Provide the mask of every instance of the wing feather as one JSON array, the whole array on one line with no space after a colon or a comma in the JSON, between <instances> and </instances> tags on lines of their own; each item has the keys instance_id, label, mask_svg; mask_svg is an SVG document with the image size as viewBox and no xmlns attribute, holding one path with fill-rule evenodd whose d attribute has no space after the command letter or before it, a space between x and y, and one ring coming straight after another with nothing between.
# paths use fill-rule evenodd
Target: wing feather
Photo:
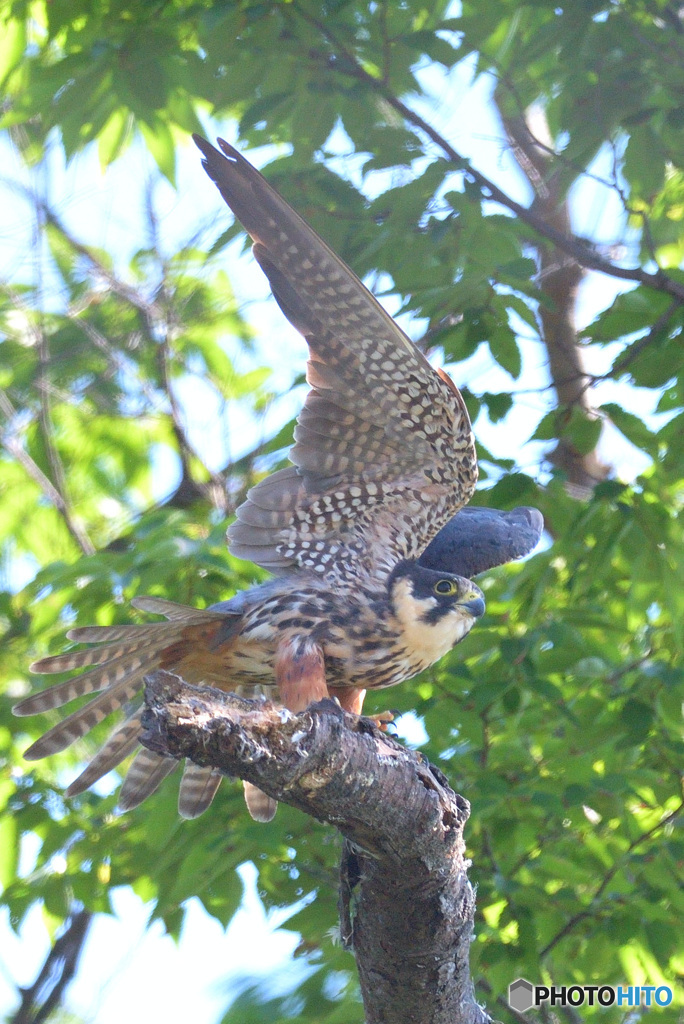
<instances>
[{"instance_id":1,"label":"wing feather","mask_svg":"<svg viewBox=\"0 0 684 1024\"><path fill-rule=\"evenodd\" d=\"M399 558L417 556L439 530L473 494L477 473L473 439L466 409L458 390L444 374L436 371L360 281L304 221L235 149L219 139L222 154L202 138L195 137L209 175L254 242L253 252L268 279L277 302L289 320L305 336L311 352L307 375L311 388L298 422L291 457L295 467L271 475L251 490L228 534L231 552L273 569L292 567L325 574L341 582L383 578Z\"/></svg>"},{"instance_id":2,"label":"wing feather","mask_svg":"<svg viewBox=\"0 0 684 1024\"><path fill-rule=\"evenodd\" d=\"M540 540L544 525L543 516L536 508L519 507L509 511L469 506L458 513L446 524L424 552L419 561L425 567L448 572L470 578L491 568L525 556L533 550Z\"/></svg>"}]
</instances>

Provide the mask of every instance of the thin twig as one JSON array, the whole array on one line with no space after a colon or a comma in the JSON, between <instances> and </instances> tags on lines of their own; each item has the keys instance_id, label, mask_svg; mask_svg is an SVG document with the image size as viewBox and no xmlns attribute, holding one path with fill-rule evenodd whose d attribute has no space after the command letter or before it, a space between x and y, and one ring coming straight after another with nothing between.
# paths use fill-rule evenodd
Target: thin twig
<instances>
[{"instance_id":1,"label":"thin twig","mask_svg":"<svg viewBox=\"0 0 684 1024\"><path fill-rule=\"evenodd\" d=\"M684 811L684 800L679 805L656 824L633 840L622 855L606 873L591 899L587 907L570 918L563 927L540 952L540 959L545 958L557 944L571 932L579 923L592 915L598 902L608 886L634 849L672 822Z\"/></svg>"},{"instance_id":2,"label":"thin twig","mask_svg":"<svg viewBox=\"0 0 684 1024\"><path fill-rule=\"evenodd\" d=\"M315 27L337 52L333 56L321 54L328 66L339 72L362 82L376 93L408 122L418 129L440 148L450 161L481 187L486 196L513 212L521 221L579 262L582 266L619 279L635 281L658 291L670 294L684 301L684 285L670 278L662 269L652 275L641 268L620 268L604 258L586 241L576 236L568 235L549 224L532 209L521 205L478 170L447 141L437 130L390 91L382 81L372 75L358 63L354 56L337 38L325 23L298 5L292 5L302 18Z\"/></svg>"},{"instance_id":3,"label":"thin twig","mask_svg":"<svg viewBox=\"0 0 684 1024\"><path fill-rule=\"evenodd\" d=\"M675 298L668 308L658 317L649 330L647 334L635 342L618 357L608 373L597 379L603 379L618 373L623 373L628 366L648 347L665 328L673 316L684 304L684 297L680 298Z\"/></svg>"},{"instance_id":4,"label":"thin twig","mask_svg":"<svg viewBox=\"0 0 684 1024\"><path fill-rule=\"evenodd\" d=\"M86 259L91 269L116 295L128 302L142 314L148 340L159 349L162 384L169 404L173 430L177 440L184 478L207 500L216 508L225 512L227 508L224 477L209 468L190 444L171 383L168 332L169 323L168 304L164 302L165 292L161 288L156 299L150 301L142 295L139 290L123 281L103 264L96 254L72 235L49 206L36 195L32 195L33 201L40 204L45 220L56 227L74 251ZM195 481L190 471L190 460L197 462L209 476L210 484L205 484ZM158 234L150 197L148 192L147 213L151 238L154 243ZM78 324L102 348L102 344L92 336L93 327Z\"/></svg>"},{"instance_id":5,"label":"thin twig","mask_svg":"<svg viewBox=\"0 0 684 1024\"><path fill-rule=\"evenodd\" d=\"M24 448L18 439L8 428L0 432L0 445L21 465L38 486L44 495L61 515L69 532L85 556L92 554L96 551L90 539L73 515L64 497ZM17 414L6 392L0 389L0 408L9 422Z\"/></svg>"},{"instance_id":6,"label":"thin twig","mask_svg":"<svg viewBox=\"0 0 684 1024\"><path fill-rule=\"evenodd\" d=\"M38 384L41 432L55 487L61 498L61 512L69 528L85 555L94 554L95 548L84 526L73 514L71 504L66 476L61 458L54 442L54 433L52 423L49 374L50 357L48 337L43 329L39 328L38 345L39 349L40 373Z\"/></svg>"},{"instance_id":7,"label":"thin twig","mask_svg":"<svg viewBox=\"0 0 684 1024\"><path fill-rule=\"evenodd\" d=\"M171 355L166 330L158 346L159 362L162 381L169 405L172 427L179 450L184 480L191 481L194 486L214 507L223 512L228 509L228 502L225 481L221 474L211 471L199 457L191 445L186 433L180 408L172 385L170 369ZM209 485L194 480L190 467L191 459L200 462L210 479Z\"/></svg>"}]
</instances>

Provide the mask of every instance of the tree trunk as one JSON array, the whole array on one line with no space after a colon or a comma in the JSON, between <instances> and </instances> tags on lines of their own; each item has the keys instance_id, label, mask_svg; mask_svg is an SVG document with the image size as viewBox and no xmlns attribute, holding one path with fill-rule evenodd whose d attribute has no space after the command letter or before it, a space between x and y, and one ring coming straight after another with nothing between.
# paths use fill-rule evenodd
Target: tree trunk
<instances>
[{"instance_id":1,"label":"tree trunk","mask_svg":"<svg viewBox=\"0 0 684 1024\"><path fill-rule=\"evenodd\" d=\"M590 399L591 378L585 366L584 352L578 342L575 313L579 286L584 275L584 269L578 260L548 241L541 239L535 243L538 255L540 286L546 300L540 304L541 338L547 352L550 378L556 392L559 411L569 413L575 407L591 420L597 416ZM535 108L525 114L506 115L501 88L497 93L498 107L517 162L533 189L535 197L531 209L541 220L566 237L573 237L567 196L569 185L576 175L554 158L544 114ZM579 452L568 437L561 437L548 458L566 474L570 491L584 498L607 475L608 469L599 459L595 448L588 452ZM535 125L536 135L532 132L531 123Z\"/></svg>"}]
</instances>

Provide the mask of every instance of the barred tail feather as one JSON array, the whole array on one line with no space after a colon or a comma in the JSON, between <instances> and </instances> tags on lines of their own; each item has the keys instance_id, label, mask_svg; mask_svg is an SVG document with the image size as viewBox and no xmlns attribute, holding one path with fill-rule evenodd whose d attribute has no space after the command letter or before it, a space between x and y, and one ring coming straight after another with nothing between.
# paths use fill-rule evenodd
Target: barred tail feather
<instances>
[{"instance_id":1,"label":"barred tail feather","mask_svg":"<svg viewBox=\"0 0 684 1024\"><path fill-rule=\"evenodd\" d=\"M77 778L70 784L65 793L67 799L83 792L97 781L119 765L139 744L139 740L142 709L139 709L131 716L117 729L110 736L103 746Z\"/></svg>"},{"instance_id":2,"label":"barred tail feather","mask_svg":"<svg viewBox=\"0 0 684 1024\"><path fill-rule=\"evenodd\" d=\"M178 809L181 816L187 819L193 819L200 816L210 805L220 784L222 777L221 773L211 768L201 767L189 761L186 763L179 791Z\"/></svg>"},{"instance_id":3,"label":"barred tail feather","mask_svg":"<svg viewBox=\"0 0 684 1024\"><path fill-rule=\"evenodd\" d=\"M245 802L249 813L253 820L263 823L268 823L274 818L278 804L276 800L270 797L253 784L247 781L243 781L244 793Z\"/></svg>"},{"instance_id":4,"label":"barred tail feather","mask_svg":"<svg viewBox=\"0 0 684 1024\"><path fill-rule=\"evenodd\" d=\"M107 626L93 626L75 627L69 630L66 635L68 639L76 642L95 643L112 643L126 641L134 641L141 637L163 636L166 631L177 628L168 622L157 622L135 625Z\"/></svg>"},{"instance_id":5,"label":"barred tail feather","mask_svg":"<svg viewBox=\"0 0 684 1024\"><path fill-rule=\"evenodd\" d=\"M152 596L140 596L131 600L132 607L150 613L163 615L169 620L176 621L181 620L187 623L191 623L199 619L206 621L216 618L217 619L225 618L227 613L223 611L215 611L211 609L200 609Z\"/></svg>"},{"instance_id":6,"label":"barred tail feather","mask_svg":"<svg viewBox=\"0 0 684 1024\"><path fill-rule=\"evenodd\" d=\"M137 673L141 666L156 662L161 649L176 638L178 632L176 628L172 634L167 634L165 642L161 644L155 640L143 646L139 645L118 648L121 656L107 661L87 672L32 695L17 703L13 708L13 713L18 716L32 715L59 707L81 696L106 689L123 681L133 673ZM79 667L70 663L67 667ZM43 664L39 661L35 666Z\"/></svg>"},{"instance_id":7,"label":"barred tail feather","mask_svg":"<svg viewBox=\"0 0 684 1024\"><path fill-rule=\"evenodd\" d=\"M146 659L136 659L133 665L122 666L123 679L111 685L101 694L54 726L25 751L24 758L28 760L37 760L59 752L83 736L110 714L135 696L139 690L143 676L158 664L158 657L156 653ZM95 687L101 689L108 683L104 681L103 686ZM106 665L103 671L108 671Z\"/></svg>"},{"instance_id":8,"label":"barred tail feather","mask_svg":"<svg viewBox=\"0 0 684 1024\"><path fill-rule=\"evenodd\" d=\"M31 671L38 674L51 674L105 664L108 662L117 661L123 657L165 645L178 635L178 627L170 624L161 624L163 629L161 635L148 632L150 627L136 627L139 631L136 638L122 643L105 644L84 650L66 652L65 654L47 657L34 662L30 667ZM99 640L106 639L100 635Z\"/></svg>"},{"instance_id":9,"label":"barred tail feather","mask_svg":"<svg viewBox=\"0 0 684 1024\"><path fill-rule=\"evenodd\" d=\"M164 779L176 768L179 762L175 759L163 756L143 748L138 753L130 766L120 792L118 803L119 808L124 812L137 806L156 790Z\"/></svg>"},{"instance_id":10,"label":"barred tail feather","mask_svg":"<svg viewBox=\"0 0 684 1024\"><path fill-rule=\"evenodd\" d=\"M98 694L54 726L30 746L23 756L28 760L36 760L57 753L85 735L105 718L135 697L141 689L144 677L157 668L179 669L189 682L200 682L213 667L214 643L223 644L239 629L242 614L225 610L196 609L153 597L142 597L133 602L137 608L165 616L170 621L134 626L78 627L68 632L69 638L78 642L99 643L99 647L83 649L41 659L32 666L33 671L51 673L87 668L85 672L25 698L14 707L15 714L25 716L52 710L80 697ZM138 709L115 731L67 789L67 797L81 793L127 758L139 745L142 710ZM176 766L177 762L140 748L129 769L121 791L119 806L127 810L142 802ZM186 818L196 817L209 806L221 781L220 773L188 764L179 795L179 811Z\"/></svg>"}]
</instances>

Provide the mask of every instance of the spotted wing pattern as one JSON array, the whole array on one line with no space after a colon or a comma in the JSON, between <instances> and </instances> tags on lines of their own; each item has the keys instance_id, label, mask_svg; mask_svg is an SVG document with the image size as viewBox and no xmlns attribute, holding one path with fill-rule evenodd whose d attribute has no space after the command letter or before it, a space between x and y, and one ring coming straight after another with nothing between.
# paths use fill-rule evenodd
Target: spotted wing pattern
<instances>
[{"instance_id":1,"label":"spotted wing pattern","mask_svg":"<svg viewBox=\"0 0 684 1024\"><path fill-rule=\"evenodd\" d=\"M311 387L296 428L291 467L271 475L251 490L228 534L231 552L276 572L296 568L330 576L331 582L355 584L383 579L401 557L417 556L449 518L465 504L473 492L477 474L474 445L468 417L461 395L446 375L435 370L359 280L267 182L234 148L219 139L223 154L201 138L195 137L209 175L254 242L253 251L284 314L305 337L310 349L307 377Z\"/></svg>"}]
</instances>

